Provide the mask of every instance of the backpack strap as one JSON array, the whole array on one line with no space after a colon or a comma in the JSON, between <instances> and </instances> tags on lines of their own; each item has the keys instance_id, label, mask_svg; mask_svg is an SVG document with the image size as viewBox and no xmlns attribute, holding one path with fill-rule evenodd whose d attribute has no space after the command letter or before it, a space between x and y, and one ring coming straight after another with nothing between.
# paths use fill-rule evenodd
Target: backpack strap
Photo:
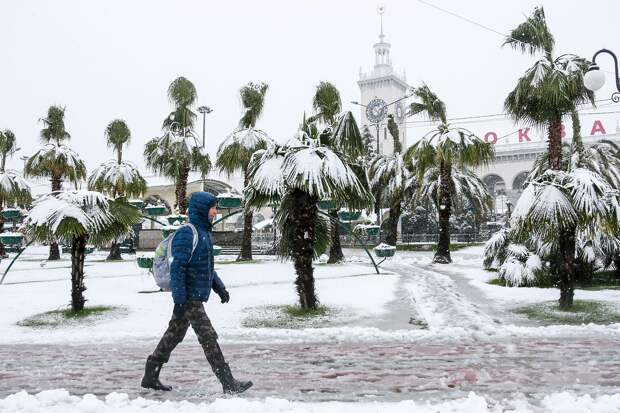
<instances>
[{"instance_id":1,"label":"backpack strap","mask_svg":"<svg viewBox=\"0 0 620 413\"><path fill-rule=\"evenodd\" d=\"M193 224L189 223L185 224L190 227L192 231L193 235L193 239L192 252L190 256L190 260L192 259L193 255L194 252L197 246L199 239L198 231L197 230Z\"/></svg>"}]
</instances>

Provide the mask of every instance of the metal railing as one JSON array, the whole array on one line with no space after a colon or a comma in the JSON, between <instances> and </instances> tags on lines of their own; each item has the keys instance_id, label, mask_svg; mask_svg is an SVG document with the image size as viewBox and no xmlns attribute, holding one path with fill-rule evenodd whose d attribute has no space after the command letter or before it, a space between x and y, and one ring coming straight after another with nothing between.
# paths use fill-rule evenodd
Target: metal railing
<instances>
[{"instance_id":1,"label":"metal railing","mask_svg":"<svg viewBox=\"0 0 620 413\"><path fill-rule=\"evenodd\" d=\"M413 233L399 233L398 242L403 243L438 243L438 234L434 233L427 234ZM477 243L486 242L493 233L486 232L475 234L451 234L450 239L452 243ZM252 233L252 240L253 244L260 245L273 244L274 238L273 232ZM360 246L358 241L351 235L342 234L340 237L342 247L349 247ZM367 237L367 245L374 246L380 244L385 238L385 232L380 235ZM361 238L366 241L365 237Z\"/></svg>"}]
</instances>

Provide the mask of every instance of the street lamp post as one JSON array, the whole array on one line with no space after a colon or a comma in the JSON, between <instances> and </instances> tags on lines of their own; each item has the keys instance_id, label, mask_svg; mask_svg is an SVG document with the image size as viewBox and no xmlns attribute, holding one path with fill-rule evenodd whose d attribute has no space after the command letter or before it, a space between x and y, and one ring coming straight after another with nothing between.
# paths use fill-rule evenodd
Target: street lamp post
<instances>
[{"instance_id":1,"label":"street lamp post","mask_svg":"<svg viewBox=\"0 0 620 413\"><path fill-rule=\"evenodd\" d=\"M612 101L616 103L620 102L620 76L617 56L611 51L607 49L601 49L594 54L591 65L584 77L584 84L586 88L594 92L600 89L605 84L605 75L596 63L596 59L599 54L605 53L611 55L614 61L615 67L615 75L616 91L612 93L611 97Z\"/></svg>"},{"instance_id":2,"label":"street lamp post","mask_svg":"<svg viewBox=\"0 0 620 413\"><path fill-rule=\"evenodd\" d=\"M208 114L212 112L213 111L210 107L206 106L200 106L199 108L198 106L198 111L203 115L203 119L202 138L202 148L204 152L205 146L205 130L206 114ZM207 190L206 189L206 186L205 177L203 173L202 177L202 181L203 191Z\"/></svg>"}]
</instances>

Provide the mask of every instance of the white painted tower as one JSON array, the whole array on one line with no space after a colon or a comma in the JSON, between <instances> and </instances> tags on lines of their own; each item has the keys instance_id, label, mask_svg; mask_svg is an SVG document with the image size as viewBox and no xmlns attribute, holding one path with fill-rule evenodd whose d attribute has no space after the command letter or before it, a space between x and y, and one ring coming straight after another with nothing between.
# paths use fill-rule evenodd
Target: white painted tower
<instances>
[{"instance_id":1,"label":"white painted tower","mask_svg":"<svg viewBox=\"0 0 620 413\"><path fill-rule=\"evenodd\" d=\"M371 72L363 73L361 68L358 83L360 88L362 109L361 114L361 127L367 126L372 134L376 146L377 138L377 122L379 126L379 153L384 154L393 154L393 140L387 129L387 118L383 114L393 114L395 120L398 125L400 138L403 148L407 148L405 117L406 107L406 101L402 100L392 103L404 97L410 88L406 81L406 73L398 74L394 71L390 54L391 45L385 41L385 36L383 32L383 21L382 17L385 10L384 6L378 6L381 23L381 28L378 43L374 44L375 63ZM374 111L374 116L368 117L368 111ZM378 123L375 119L381 119Z\"/></svg>"}]
</instances>

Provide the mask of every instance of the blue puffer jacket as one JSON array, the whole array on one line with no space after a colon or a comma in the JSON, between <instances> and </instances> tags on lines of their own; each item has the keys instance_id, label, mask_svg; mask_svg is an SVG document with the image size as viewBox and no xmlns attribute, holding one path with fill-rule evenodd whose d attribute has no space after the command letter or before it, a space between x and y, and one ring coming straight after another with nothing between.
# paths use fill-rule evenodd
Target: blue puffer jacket
<instances>
[{"instance_id":1,"label":"blue puffer jacket","mask_svg":"<svg viewBox=\"0 0 620 413\"><path fill-rule=\"evenodd\" d=\"M212 225L208 217L208 210L217 203L217 199L213 194L206 192L197 192L192 195L189 201L188 212L189 221L197 228L199 238L197 246L192 256L193 234L191 228L185 226L178 230L174 236L171 248L171 255L173 259L170 266L172 296L175 304L182 304L189 300L202 301L204 302L208 300L211 290L220 291L226 288L214 269L213 246L211 234Z\"/></svg>"}]
</instances>

